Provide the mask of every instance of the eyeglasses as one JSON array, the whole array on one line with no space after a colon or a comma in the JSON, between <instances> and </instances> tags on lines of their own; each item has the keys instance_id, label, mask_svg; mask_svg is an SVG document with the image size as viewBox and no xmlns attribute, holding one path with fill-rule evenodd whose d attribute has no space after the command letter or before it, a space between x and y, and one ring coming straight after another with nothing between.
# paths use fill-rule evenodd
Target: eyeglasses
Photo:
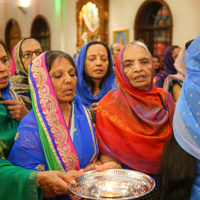
<instances>
[{"instance_id":1,"label":"eyeglasses","mask_svg":"<svg viewBox=\"0 0 200 200\"><path fill-rule=\"evenodd\" d=\"M32 58L34 52L36 56L38 56L42 54L43 52L43 50L41 49L40 49L33 51L29 51L21 52L20 55L21 55L23 59L28 59Z\"/></svg>"}]
</instances>

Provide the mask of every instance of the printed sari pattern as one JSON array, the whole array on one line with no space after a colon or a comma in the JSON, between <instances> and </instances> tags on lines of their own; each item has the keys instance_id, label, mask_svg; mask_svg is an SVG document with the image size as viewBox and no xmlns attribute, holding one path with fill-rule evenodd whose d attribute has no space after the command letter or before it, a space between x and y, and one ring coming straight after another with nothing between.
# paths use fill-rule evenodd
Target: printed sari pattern
<instances>
[{"instance_id":1,"label":"printed sari pattern","mask_svg":"<svg viewBox=\"0 0 200 200\"><path fill-rule=\"evenodd\" d=\"M171 96L168 92L160 88L156 88L153 84L153 73L154 69L152 69L152 79L148 91L142 91L134 88L127 77L124 72L123 59L124 48L118 55L116 63L117 71L117 77L119 82L119 86L111 90L99 103L97 110L97 122L95 128L99 144L100 152L115 158L130 168L147 173L154 174L158 171L159 160L165 143L170 137L172 133L172 122L175 105ZM162 98L165 108L163 106L159 96Z\"/></svg>"}]
</instances>

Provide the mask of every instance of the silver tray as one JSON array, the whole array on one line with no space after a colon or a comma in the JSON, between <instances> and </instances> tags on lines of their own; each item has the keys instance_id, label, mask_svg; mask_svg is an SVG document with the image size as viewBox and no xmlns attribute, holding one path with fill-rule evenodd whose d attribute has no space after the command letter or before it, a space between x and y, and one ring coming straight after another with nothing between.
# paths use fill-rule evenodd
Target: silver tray
<instances>
[{"instance_id":1,"label":"silver tray","mask_svg":"<svg viewBox=\"0 0 200 200\"><path fill-rule=\"evenodd\" d=\"M135 199L143 196L147 194L153 190L155 186L155 182L152 177L140 172L132 170L114 169L110 169L100 172L94 171L86 172L81 176L76 179L77 183L74 185L69 184L69 188L71 192L77 195L87 199L110 199L114 200L125 199Z\"/></svg>"}]
</instances>

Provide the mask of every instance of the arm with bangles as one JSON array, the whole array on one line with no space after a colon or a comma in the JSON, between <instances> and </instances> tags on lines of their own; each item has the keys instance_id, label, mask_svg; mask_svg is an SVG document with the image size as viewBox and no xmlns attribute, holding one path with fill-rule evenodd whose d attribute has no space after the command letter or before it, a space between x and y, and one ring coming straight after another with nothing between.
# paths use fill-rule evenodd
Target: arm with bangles
<instances>
[{"instance_id":1,"label":"arm with bangles","mask_svg":"<svg viewBox=\"0 0 200 200\"><path fill-rule=\"evenodd\" d=\"M90 164L84 168L83 167L84 172L93 170L102 171L109 169L122 169L121 164L119 161L111 157L104 154L102 154L100 153L96 162Z\"/></svg>"},{"instance_id":2,"label":"arm with bangles","mask_svg":"<svg viewBox=\"0 0 200 200\"><path fill-rule=\"evenodd\" d=\"M116 159L112 157L102 153L100 153L99 156L99 161L103 164L96 166L96 168L98 171L102 171L106 169L122 169L122 163Z\"/></svg>"},{"instance_id":3,"label":"arm with bangles","mask_svg":"<svg viewBox=\"0 0 200 200\"><path fill-rule=\"evenodd\" d=\"M76 178L82 175L83 174L83 170L82 169L78 171L74 170L71 170L67 172L57 171L48 171L38 172L37 175L37 186L43 188L43 194L44 198L50 198L54 197L58 195L67 194L71 194L70 190L68 188L68 184L75 184L76 182Z\"/></svg>"},{"instance_id":4,"label":"arm with bangles","mask_svg":"<svg viewBox=\"0 0 200 200\"><path fill-rule=\"evenodd\" d=\"M78 171L72 170L68 172L56 171L41 171L39 172L35 170L25 169L21 167L11 164L8 160L0 158L0 175L1 179L0 184L1 189L0 192L0 197L4 199L28 200L31 199L37 200L45 198L51 198L61 194L70 194L68 187L68 183L74 184L76 183L75 179L79 176L82 176L83 170ZM12 192L8 194L8 191Z\"/></svg>"},{"instance_id":5,"label":"arm with bangles","mask_svg":"<svg viewBox=\"0 0 200 200\"><path fill-rule=\"evenodd\" d=\"M65 194L69 194L71 193L66 183L76 184L76 178L82 175L83 173L84 172L94 170L101 171L109 169L121 169L121 166L118 161L113 161L116 159L110 159L103 163L99 160L95 162L90 164L83 169L79 171L73 170L71 170L65 173L60 171L49 171L39 172L37 175L37 179L38 187L43 187L44 198L51 198L58 195Z\"/></svg>"}]
</instances>

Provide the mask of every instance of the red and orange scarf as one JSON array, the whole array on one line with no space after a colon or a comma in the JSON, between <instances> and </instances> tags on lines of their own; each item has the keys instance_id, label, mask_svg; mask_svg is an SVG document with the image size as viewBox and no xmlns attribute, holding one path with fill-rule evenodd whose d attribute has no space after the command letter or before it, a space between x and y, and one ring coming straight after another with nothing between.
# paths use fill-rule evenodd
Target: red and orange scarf
<instances>
[{"instance_id":1,"label":"red and orange scarf","mask_svg":"<svg viewBox=\"0 0 200 200\"><path fill-rule=\"evenodd\" d=\"M124 72L123 61L123 56L124 48L118 55L116 62L117 72L117 77L119 82L119 86L110 91L105 97L100 100L97 111L96 121L96 132L99 143L100 152L115 158L124 164L133 169L147 173L155 173L158 168L158 163L165 143L171 135L172 131L172 122L175 106L172 98L170 94L161 88L156 88L153 84L153 77L148 91L140 91L133 87ZM159 97L159 93L164 103L166 110L164 108ZM154 69L152 69L152 78L153 74Z\"/></svg>"}]
</instances>

